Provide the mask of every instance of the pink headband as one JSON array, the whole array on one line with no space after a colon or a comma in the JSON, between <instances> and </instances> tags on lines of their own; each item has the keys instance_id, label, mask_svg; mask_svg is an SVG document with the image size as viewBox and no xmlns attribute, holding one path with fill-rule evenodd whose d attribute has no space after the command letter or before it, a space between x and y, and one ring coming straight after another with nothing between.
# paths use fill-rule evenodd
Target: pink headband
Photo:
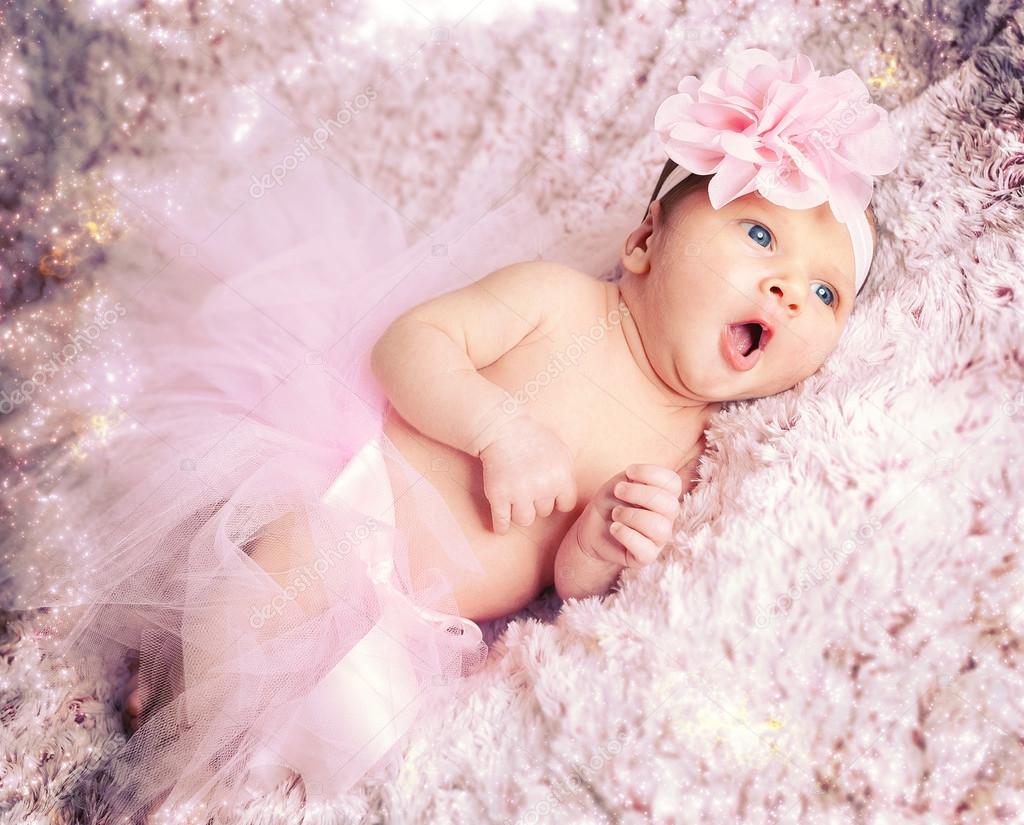
<instances>
[{"instance_id":1,"label":"pink headband","mask_svg":"<svg viewBox=\"0 0 1024 825\"><path fill-rule=\"evenodd\" d=\"M856 290L864 283L872 258L871 235L865 212L871 200L875 176L890 173L899 161L898 145L884 109L872 103L865 85L850 68L823 78L804 53L781 62L764 50L750 48L710 72L704 83L691 74L680 81L677 92L663 101L655 114L655 130L669 157L678 164L654 194L652 201L667 193L691 173L705 175L714 173L708 188L710 202L716 210L736 198L756 190L765 198L788 209L807 209L828 201L835 218L847 226L855 254Z\"/></svg>"}]
</instances>

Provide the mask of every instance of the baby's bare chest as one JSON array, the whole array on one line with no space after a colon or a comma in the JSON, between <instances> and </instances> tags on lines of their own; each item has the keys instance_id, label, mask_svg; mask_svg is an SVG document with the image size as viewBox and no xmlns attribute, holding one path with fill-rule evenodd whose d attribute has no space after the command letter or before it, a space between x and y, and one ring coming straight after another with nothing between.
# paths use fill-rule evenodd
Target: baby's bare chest
<instances>
[{"instance_id":1,"label":"baby's bare chest","mask_svg":"<svg viewBox=\"0 0 1024 825\"><path fill-rule=\"evenodd\" d=\"M509 594L509 609L526 602L553 581L554 558L562 538L599 487L631 463L656 463L676 470L692 457L703 428L702 422L686 419L659 405L642 376L637 380L609 328L579 322L549 334L531 336L479 373L508 392L536 419L558 434L573 452L578 494L577 507L569 514L556 511L526 527L515 525L504 535L493 533L489 501L484 494L482 467L480 460L424 435L392 409L383 428L407 461L436 487L450 509L489 575L508 581L500 569L508 558L533 558L532 576L519 584L519 592Z\"/></svg>"},{"instance_id":2,"label":"baby's bare chest","mask_svg":"<svg viewBox=\"0 0 1024 825\"><path fill-rule=\"evenodd\" d=\"M624 357L612 333L594 321L590 327L583 326L581 322L548 335L525 341L493 364L480 371L486 378L505 389L530 415L557 433L568 445L574 456L579 498L585 504L605 481L632 463L656 463L675 468L685 462L702 432L702 424L662 405L645 378Z\"/></svg>"}]
</instances>

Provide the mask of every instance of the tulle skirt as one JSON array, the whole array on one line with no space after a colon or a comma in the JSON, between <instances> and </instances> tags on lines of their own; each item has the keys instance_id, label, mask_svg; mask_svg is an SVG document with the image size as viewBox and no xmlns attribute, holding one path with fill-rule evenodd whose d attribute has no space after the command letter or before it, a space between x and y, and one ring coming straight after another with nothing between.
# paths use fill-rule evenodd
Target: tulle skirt
<instances>
[{"instance_id":1,"label":"tulle skirt","mask_svg":"<svg viewBox=\"0 0 1024 825\"><path fill-rule=\"evenodd\" d=\"M116 798L105 800L110 822L181 821L193 810L198 821L298 775L309 803L332 801L366 779L391 776L417 719L462 695L468 677L482 669L488 652L478 624L460 615L451 583L437 568L418 569L416 548L427 542L446 553L452 570L481 571L473 551L438 491L402 455L382 429L389 404L368 368L369 349L396 315L430 297L468 284L503 264L549 253L562 232L522 193L500 200L508 185L498 184L421 236L371 190L346 175L310 161L278 186L256 192L213 232L187 215L161 241L169 262L148 280L123 284L125 315L119 329L138 370L130 398L118 400L125 417L106 451L110 487L119 495L82 515L76 549L46 557L26 551L14 608L49 608L53 652L86 673L106 677L134 655L151 702L139 728L101 767L113 776Z\"/></svg>"}]
</instances>

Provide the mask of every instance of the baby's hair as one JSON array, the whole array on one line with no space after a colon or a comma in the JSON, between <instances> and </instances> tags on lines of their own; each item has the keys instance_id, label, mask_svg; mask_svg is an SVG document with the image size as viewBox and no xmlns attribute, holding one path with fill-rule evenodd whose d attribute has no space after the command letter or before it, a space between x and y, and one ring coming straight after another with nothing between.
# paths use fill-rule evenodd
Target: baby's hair
<instances>
[{"instance_id":1,"label":"baby's hair","mask_svg":"<svg viewBox=\"0 0 1024 825\"><path fill-rule=\"evenodd\" d=\"M666 220L673 214L675 206L683 200L688 193L700 188L706 189L713 175L698 175L692 173L688 175L669 192L660 198L662 212ZM649 200L648 209L644 216L645 220L654 199L654 195L662 185L664 181L678 165L674 160L668 159L665 164Z\"/></svg>"},{"instance_id":2,"label":"baby's hair","mask_svg":"<svg viewBox=\"0 0 1024 825\"><path fill-rule=\"evenodd\" d=\"M668 193L660 198L663 213L666 223L669 221L678 203L682 202L688 193L701 188L706 189L713 175L699 175L690 173ZM678 165L674 160L668 159L665 164L651 195L644 217L646 219L655 196L664 181ZM869 203L866 213L868 217L873 237L873 242L877 245L877 224L872 205ZM862 290L869 280L872 267L869 268L868 272L857 294Z\"/></svg>"}]
</instances>

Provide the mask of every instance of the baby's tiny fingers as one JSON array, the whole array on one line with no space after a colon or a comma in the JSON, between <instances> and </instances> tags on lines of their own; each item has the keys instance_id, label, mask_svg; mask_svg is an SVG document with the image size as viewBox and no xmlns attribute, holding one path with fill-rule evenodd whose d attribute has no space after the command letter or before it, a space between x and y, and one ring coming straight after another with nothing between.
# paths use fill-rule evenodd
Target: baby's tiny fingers
<instances>
[{"instance_id":1,"label":"baby's tiny fingers","mask_svg":"<svg viewBox=\"0 0 1024 825\"><path fill-rule=\"evenodd\" d=\"M613 493L617 498L628 503L638 504L646 508L660 513L668 517L674 518L679 509L679 501L677 496L660 487L645 484L620 481L614 485Z\"/></svg>"},{"instance_id":2,"label":"baby's tiny fingers","mask_svg":"<svg viewBox=\"0 0 1024 825\"><path fill-rule=\"evenodd\" d=\"M642 463L629 465L625 471L626 475L630 480L646 483L663 488L673 495L678 498L682 493L683 481L679 474L669 468L656 464Z\"/></svg>"},{"instance_id":3,"label":"baby's tiny fingers","mask_svg":"<svg viewBox=\"0 0 1024 825\"><path fill-rule=\"evenodd\" d=\"M494 532L500 534L507 533L510 528L511 506L511 502L506 500L496 504L492 504L492 519Z\"/></svg>"},{"instance_id":4,"label":"baby's tiny fingers","mask_svg":"<svg viewBox=\"0 0 1024 825\"><path fill-rule=\"evenodd\" d=\"M666 517L658 513L643 509L621 506L614 506L611 511L611 517L617 522L627 525L648 538L661 548L672 536L672 522Z\"/></svg>"},{"instance_id":5,"label":"baby's tiny fingers","mask_svg":"<svg viewBox=\"0 0 1024 825\"><path fill-rule=\"evenodd\" d=\"M577 503L578 491L575 482L572 480L566 490L556 496L556 507L561 512L570 512L576 507Z\"/></svg>"},{"instance_id":6,"label":"baby's tiny fingers","mask_svg":"<svg viewBox=\"0 0 1024 825\"><path fill-rule=\"evenodd\" d=\"M523 527L530 526L534 521L536 517L536 513L533 502L529 500L523 499L514 501L512 508L512 521L517 525Z\"/></svg>"},{"instance_id":7,"label":"baby's tiny fingers","mask_svg":"<svg viewBox=\"0 0 1024 825\"><path fill-rule=\"evenodd\" d=\"M545 518L551 515L554 508L555 498L553 497L537 498L534 503L535 509L538 517Z\"/></svg>"},{"instance_id":8,"label":"baby's tiny fingers","mask_svg":"<svg viewBox=\"0 0 1024 825\"><path fill-rule=\"evenodd\" d=\"M613 537L619 541L626 549L625 558L622 563L627 567L634 568L645 566L656 559L660 551L649 539L630 527L619 522L611 522L610 531Z\"/></svg>"}]
</instances>

